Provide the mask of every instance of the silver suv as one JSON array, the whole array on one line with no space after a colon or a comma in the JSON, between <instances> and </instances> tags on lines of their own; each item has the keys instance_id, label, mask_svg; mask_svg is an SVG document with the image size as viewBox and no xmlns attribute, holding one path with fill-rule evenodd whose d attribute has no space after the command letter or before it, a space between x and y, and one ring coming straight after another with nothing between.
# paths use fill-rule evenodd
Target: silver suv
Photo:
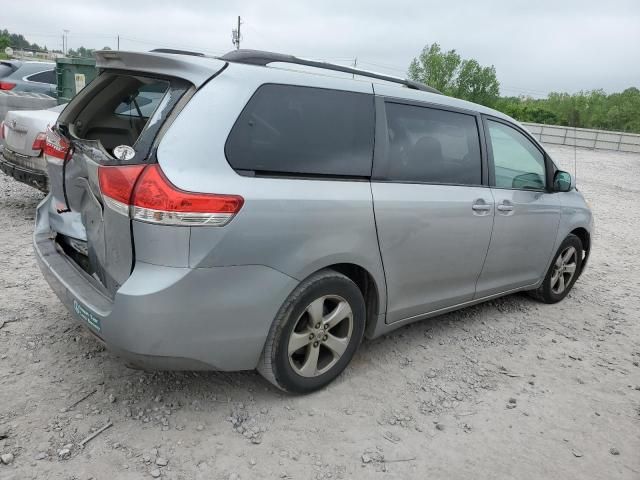
<instances>
[{"instance_id":1,"label":"silver suv","mask_svg":"<svg viewBox=\"0 0 640 480\"><path fill-rule=\"evenodd\" d=\"M69 104L48 136L46 151L51 192L38 207L34 242L39 264L50 285L76 318L117 354L142 368L243 370L256 369L277 387L298 394L326 386L348 365L364 336L376 337L408 323L518 291L528 291L547 304L563 300L583 270L591 248L592 214L568 173L559 170L542 148L516 121L496 111L441 95L424 84L273 53L239 50L216 59L182 52L140 53L104 51L96 54L100 75Z\"/></svg>"}]
</instances>

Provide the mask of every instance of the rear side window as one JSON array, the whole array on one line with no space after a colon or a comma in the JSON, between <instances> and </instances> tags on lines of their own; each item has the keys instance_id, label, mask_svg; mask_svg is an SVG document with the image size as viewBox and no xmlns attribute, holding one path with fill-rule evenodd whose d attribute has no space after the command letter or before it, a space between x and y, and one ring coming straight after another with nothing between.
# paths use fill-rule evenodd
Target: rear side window
<instances>
[{"instance_id":1,"label":"rear side window","mask_svg":"<svg viewBox=\"0 0 640 480\"><path fill-rule=\"evenodd\" d=\"M28 76L27 79L28 81L35 82L51 84L56 84L56 74L54 70L46 70L48 71L41 72Z\"/></svg>"},{"instance_id":2,"label":"rear side window","mask_svg":"<svg viewBox=\"0 0 640 480\"><path fill-rule=\"evenodd\" d=\"M243 110L230 133L225 149L228 161L234 169L268 173L279 173L367 177L371 175L374 128L374 95L307 87L269 84L259 88Z\"/></svg>"},{"instance_id":3,"label":"rear side window","mask_svg":"<svg viewBox=\"0 0 640 480\"><path fill-rule=\"evenodd\" d=\"M11 74L14 70L10 65L6 64L1 64L0 62L0 79L1 79Z\"/></svg>"},{"instance_id":4,"label":"rear side window","mask_svg":"<svg viewBox=\"0 0 640 480\"><path fill-rule=\"evenodd\" d=\"M482 181L481 174L482 170L479 135L476 118L472 115L418 106L393 103L386 103L386 109L389 143L387 163L389 169L385 179L410 182L464 185L480 185Z\"/></svg>"}]
</instances>

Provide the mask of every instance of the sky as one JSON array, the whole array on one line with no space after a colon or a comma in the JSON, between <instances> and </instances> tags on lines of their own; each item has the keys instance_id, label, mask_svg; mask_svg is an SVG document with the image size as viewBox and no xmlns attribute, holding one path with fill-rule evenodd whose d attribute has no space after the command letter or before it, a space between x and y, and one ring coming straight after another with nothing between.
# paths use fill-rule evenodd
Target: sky
<instances>
[{"instance_id":1,"label":"sky","mask_svg":"<svg viewBox=\"0 0 640 480\"><path fill-rule=\"evenodd\" d=\"M577 91L601 88L610 93L632 86L640 87L640 0L554 0L486 0L480 1L382 0L319 0L241 1L193 0L181 2L162 0L55 0L3 2L0 14L0 26L50 49L61 48L63 30L69 30L68 47L100 48L107 46L115 49L119 34L121 50L148 50L159 47L182 48L220 55L232 49L231 31L241 15L241 47L274 51L343 64L352 64L357 57L357 67L404 77L409 63L428 44L439 43L444 50L454 49L464 58L475 58L483 65L495 65L502 95L544 96L551 91Z\"/></svg>"}]
</instances>

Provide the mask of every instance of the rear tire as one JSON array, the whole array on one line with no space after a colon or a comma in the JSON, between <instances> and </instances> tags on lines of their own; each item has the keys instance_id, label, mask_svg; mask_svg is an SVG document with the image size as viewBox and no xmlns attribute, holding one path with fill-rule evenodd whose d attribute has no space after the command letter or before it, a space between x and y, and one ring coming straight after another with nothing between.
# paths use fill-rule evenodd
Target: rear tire
<instances>
[{"instance_id":1,"label":"rear tire","mask_svg":"<svg viewBox=\"0 0 640 480\"><path fill-rule=\"evenodd\" d=\"M365 303L362 294L356 284L346 276L332 270L323 270L306 279L291 293L280 309L269 332L257 369L262 376L277 387L287 392L300 394L309 393L325 386L335 379L349 363L363 338L365 326Z\"/></svg>"},{"instance_id":2,"label":"rear tire","mask_svg":"<svg viewBox=\"0 0 640 480\"><path fill-rule=\"evenodd\" d=\"M555 255L542 284L535 290L529 292L531 296L542 302L550 304L556 303L565 298L572 288L580 273L582 265L583 255L583 248L581 240L573 234L569 234L562 243Z\"/></svg>"}]
</instances>

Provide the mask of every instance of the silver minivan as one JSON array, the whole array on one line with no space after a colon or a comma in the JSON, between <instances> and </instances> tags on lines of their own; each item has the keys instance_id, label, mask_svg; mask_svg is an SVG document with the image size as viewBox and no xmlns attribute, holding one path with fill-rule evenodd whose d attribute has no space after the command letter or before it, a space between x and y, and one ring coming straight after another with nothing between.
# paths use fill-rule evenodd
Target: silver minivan
<instances>
[{"instance_id":1,"label":"silver minivan","mask_svg":"<svg viewBox=\"0 0 640 480\"><path fill-rule=\"evenodd\" d=\"M442 95L428 86L397 78L269 52L238 50L216 59L186 52L98 52L99 76L72 100L47 136L46 153L51 192L38 207L34 243L39 265L52 288L78 321L112 350L136 366L157 369L256 369L278 388L303 394L327 385L346 367L365 335L370 339L412 322L519 291L528 291L545 303L556 303L566 296L585 267L593 233L592 213L567 172L559 170L540 144L512 119L488 108Z\"/></svg>"}]
</instances>

